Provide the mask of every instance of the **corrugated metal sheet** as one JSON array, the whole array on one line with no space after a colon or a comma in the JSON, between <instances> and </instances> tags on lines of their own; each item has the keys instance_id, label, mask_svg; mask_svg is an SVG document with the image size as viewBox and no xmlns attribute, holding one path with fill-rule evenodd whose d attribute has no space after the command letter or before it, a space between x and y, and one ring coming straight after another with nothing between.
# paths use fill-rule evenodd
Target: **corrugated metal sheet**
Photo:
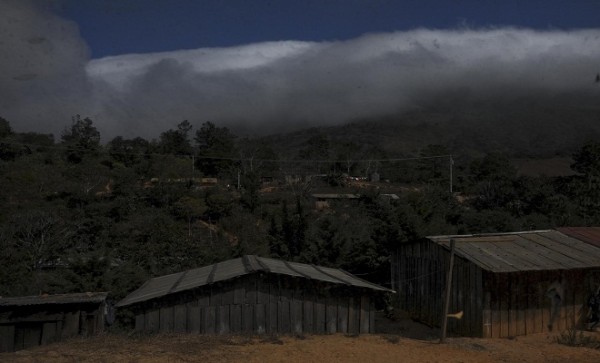
<instances>
[{"instance_id":1,"label":"corrugated metal sheet","mask_svg":"<svg viewBox=\"0 0 600 363\"><path fill-rule=\"evenodd\" d=\"M367 288L380 291L394 291L361 279L342 270L305 264L260 257L251 255L240 258L234 259L203 267L174 274L153 278L119 302L116 306L125 306L174 293L199 287L260 271L268 273L278 274L323 281L331 283Z\"/></svg>"},{"instance_id":2,"label":"corrugated metal sheet","mask_svg":"<svg viewBox=\"0 0 600 363\"><path fill-rule=\"evenodd\" d=\"M13 306L39 305L54 304L88 303L100 303L107 299L108 293L106 292L87 292L85 293L59 294L53 295L44 295L32 296L16 297L0 298L0 306L4 307Z\"/></svg>"},{"instance_id":3,"label":"corrugated metal sheet","mask_svg":"<svg viewBox=\"0 0 600 363\"><path fill-rule=\"evenodd\" d=\"M432 241L449 249L450 239L455 239L455 251L457 255L471 261L485 270L496 272L511 272L537 270L552 270L586 268L600 267L600 248L595 247L588 243L555 230L522 232L498 234L443 236L437 236L427 237Z\"/></svg>"},{"instance_id":4,"label":"corrugated metal sheet","mask_svg":"<svg viewBox=\"0 0 600 363\"><path fill-rule=\"evenodd\" d=\"M600 248L600 227L563 227L561 228L557 228L558 231L564 234L569 236L580 240L593 245Z\"/></svg>"}]
</instances>

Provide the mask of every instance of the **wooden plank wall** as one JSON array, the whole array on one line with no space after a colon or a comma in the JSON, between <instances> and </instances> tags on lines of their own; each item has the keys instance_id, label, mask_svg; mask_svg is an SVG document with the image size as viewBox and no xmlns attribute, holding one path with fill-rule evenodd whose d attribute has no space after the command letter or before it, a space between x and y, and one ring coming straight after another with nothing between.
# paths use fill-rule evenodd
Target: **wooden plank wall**
<instances>
[{"instance_id":1,"label":"wooden plank wall","mask_svg":"<svg viewBox=\"0 0 600 363\"><path fill-rule=\"evenodd\" d=\"M553 331L562 331L575 327L581 327L582 315L586 300L585 296L589 294L588 290L582 282L586 279L587 272L583 270L571 270L569 271L535 271L501 274L495 274L487 273L485 278L488 282L485 286L486 291L491 297L491 303L490 310L483 313L492 315L489 328L482 336L498 338ZM562 280L563 294L560 305L553 307L552 300L546 291L554 283ZM552 311L556 308L556 314Z\"/></svg>"},{"instance_id":2,"label":"wooden plank wall","mask_svg":"<svg viewBox=\"0 0 600 363\"><path fill-rule=\"evenodd\" d=\"M392 279L395 283L394 287L398 294L398 308L407 312L414 318L433 326L441 325L446 280L449 263L449 253L439 245L427 242L402 245L394 257L392 265ZM484 301L482 271L479 267L461 258L456 255L453 273L453 279L449 312L456 313L463 310L464 318L460 320L448 319L448 331L467 336L482 336L483 307Z\"/></svg>"},{"instance_id":3,"label":"wooden plank wall","mask_svg":"<svg viewBox=\"0 0 600 363\"><path fill-rule=\"evenodd\" d=\"M550 331L550 322L554 331L563 331L572 327L582 327L585 320L587 298L594 289L600 286L600 272L590 270L530 271L514 273L493 273L482 270L474 264L460 257L455 259L451 296L450 313L464 311L464 316L462 320L449 319L448 332L465 336L497 337L509 337ZM398 296L398 308L408 312L413 317L434 326L440 326L443 306L444 287L449 259L449 252L436 244L427 241L420 243L402 245L393 258L392 269L392 276ZM548 288L556 281L562 281L563 295L553 320L552 299L547 295Z\"/></svg>"},{"instance_id":4,"label":"wooden plank wall","mask_svg":"<svg viewBox=\"0 0 600 363\"><path fill-rule=\"evenodd\" d=\"M0 313L0 352L11 351L47 344L76 335L91 335L103 331L104 327L104 303L99 304L72 304L50 305L41 308L34 306L22 306Z\"/></svg>"},{"instance_id":5,"label":"wooden plank wall","mask_svg":"<svg viewBox=\"0 0 600 363\"><path fill-rule=\"evenodd\" d=\"M14 346L15 340L15 325L0 325L0 352L11 352L15 350Z\"/></svg>"},{"instance_id":6,"label":"wooden plank wall","mask_svg":"<svg viewBox=\"0 0 600 363\"><path fill-rule=\"evenodd\" d=\"M184 293L171 295L137 307L135 323L137 331L158 332L185 332L207 334L247 333L260 334L322 334L339 333L354 334L374 332L374 303L371 297L372 292L340 285L328 284L312 280L291 278L265 274L254 274L229 281L212 285Z\"/></svg>"}]
</instances>

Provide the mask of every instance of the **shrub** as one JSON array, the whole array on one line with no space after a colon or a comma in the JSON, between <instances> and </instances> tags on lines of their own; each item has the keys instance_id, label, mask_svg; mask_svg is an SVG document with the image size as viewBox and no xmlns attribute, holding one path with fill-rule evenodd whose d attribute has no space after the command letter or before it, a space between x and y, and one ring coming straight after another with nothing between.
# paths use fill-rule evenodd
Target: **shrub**
<instances>
[{"instance_id":1,"label":"shrub","mask_svg":"<svg viewBox=\"0 0 600 363\"><path fill-rule=\"evenodd\" d=\"M572 328L561 333L554 339L557 343L575 347L584 347L596 349L600 349L600 341L594 337L586 335L583 331Z\"/></svg>"}]
</instances>

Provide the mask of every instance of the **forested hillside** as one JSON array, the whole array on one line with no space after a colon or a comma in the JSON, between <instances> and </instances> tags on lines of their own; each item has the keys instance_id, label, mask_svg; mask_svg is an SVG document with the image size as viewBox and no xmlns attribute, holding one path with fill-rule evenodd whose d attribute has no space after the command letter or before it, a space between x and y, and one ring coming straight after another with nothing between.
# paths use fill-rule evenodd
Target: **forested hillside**
<instances>
[{"instance_id":1,"label":"forested hillside","mask_svg":"<svg viewBox=\"0 0 600 363\"><path fill-rule=\"evenodd\" d=\"M236 136L230 129L208 122L196 126L185 120L153 140L115 138L104 144L91 119L76 116L57 141L52 135L13 132L8 120L0 119L0 198L3 204L0 214L0 296L109 290L117 300L151 276L175 272L246 254L255 254L342 268L377 283L389 284L389 254L400 243L430 235L540 229L566 225L598 225L600 221L600 143L582 141L594 134L596 125L568 135L563 144L535 144L544 131L531 139L510 136L516 144L503 147L502 134L492 143L478 137L484 134L472 126L476 116L466 119L458 132L449 114L438 113L443 120L437 123L428 115L417 111L404 116L415 120L402 126L389 122L355 124L333 129L316 129L292 134L250 139ZM551 150L573 157L573 176L552 177L519 175L510 160L516 156L551 155ZM334 199L318 205L314 193L357 194L358 199ZM456 137L434 137L436 131ZM452 192L450 192L450 169L452 159ZM520 150L526 143L534 148Z\"/></svg>"},{"instance_id":2,"label":"forested hillside","mask_svg":"<svg viewBox=\"0 0 600 363\"><path fill-rule=\"evenodd\" d=\"M332 140L372 145L384 150L391 156L412 155L430 144L442 144L455 154L477 156L491 152L501 152L510 156L544 158L559 155L568 156L586 141L600 139L600 84L591 92L587 92L552 95L512 96L509 90L502 95L499 90L496 98L477 97L462 89L443 93L407 112L367 119L359 119L341 126L314 128L267 138L284 151L290 148L298 149L306 138L322 133L327 134Z\"/></svg>"}]
</instances>

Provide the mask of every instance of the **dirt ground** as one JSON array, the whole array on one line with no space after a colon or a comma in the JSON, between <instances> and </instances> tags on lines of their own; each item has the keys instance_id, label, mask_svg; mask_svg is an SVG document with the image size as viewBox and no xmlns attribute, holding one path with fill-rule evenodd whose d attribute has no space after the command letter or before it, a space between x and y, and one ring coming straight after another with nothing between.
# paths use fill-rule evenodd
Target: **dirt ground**
<instances>
[{"instance_id":1,"label":"dirt ground","mask_svg":"<svg viewBox=\"0 0 600 363\"><path fill-rule=\"evenodd\" d=\"M557 334L541 334L505 339L448 338L446 344L439 344L438 331L408 320L393 323L379 322L379 329L382 333L354 337L341 334L318 336L274 337L206 336L181 334L145 336L121 334L107 334L91 338L75 338L67 341L12 353L0 353L0 362L30 363L35 362L61 363L66 362L203 362L242 362L246 363L261 362L414 362L478 362L600 362L600 349L567 346L556 342ZM600 340L600 332L584 333L594 339Z\"/></svg>"}]
</instances>

